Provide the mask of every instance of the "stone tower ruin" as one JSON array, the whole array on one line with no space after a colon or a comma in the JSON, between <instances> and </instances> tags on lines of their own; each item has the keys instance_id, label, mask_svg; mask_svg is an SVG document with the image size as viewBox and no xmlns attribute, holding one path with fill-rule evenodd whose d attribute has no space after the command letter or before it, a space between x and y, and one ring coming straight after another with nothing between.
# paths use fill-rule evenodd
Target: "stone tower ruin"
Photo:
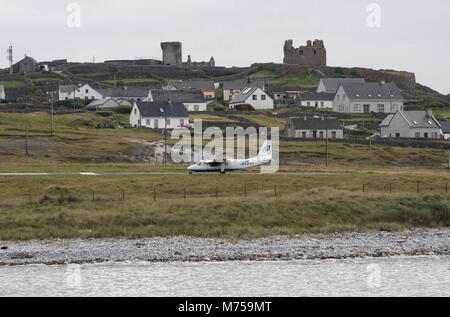
<instances>
[{"instance_id":1,"label":"stone tower ruin","mask_svg":"<svg viewBox=\"0 0 450 317\"><path fill-rule=\"evenodd\" d=\"M284 46L284 58L283 62L286 64L295 64L312 67L318 67L327 65L326 60L326 51L323 40L315 40L312 44L312 40L308 40L306 46L301 46L298 48L293 48L293 40L286 40Z\"/></svg>"},{"instance_id":2,"label":"stone tower ruin","mask_svg":"<svg viewBox=\"0 0 450 317\"><path fill-rule=\"evenodd\" d=\"M166 65L176 66L181 67L182 65L182 43L180 42L162 42L161 45L163 56L163 64Z\"/></svg>"}]
</instances>

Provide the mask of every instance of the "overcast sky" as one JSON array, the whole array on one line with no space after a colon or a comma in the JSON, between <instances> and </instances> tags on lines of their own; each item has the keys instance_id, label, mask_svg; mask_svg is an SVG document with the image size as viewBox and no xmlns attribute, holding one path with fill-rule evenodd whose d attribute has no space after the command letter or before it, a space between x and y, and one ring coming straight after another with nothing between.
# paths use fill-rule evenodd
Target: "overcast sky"
<instances>
[{"instance_id":1,"label":"overcast sky","mask_svg":"<svg viewBox=\"0 0 450 317\"><path fill-rule=\"evenodd\" d=\"M340 1L330 0L189 0L82 0L76 1L54 0L0 0L0 67L7 67L6 49L11 41L13 45L15 62L26 54L40 61L66 58L70 61L90 62L95 57L97 62L110 59L161 58L160 41L183 41L183 61L189 53L194 61L207 61L213 55L218 66L247 66L256 62L282 62L284 40L294 39L294 46L304 45L308 39L323 39L327 50L328 66L353 66L414 71L417 81L443 93L450 93L449 75L450 67L450 43L449 39L450 23L450 0L383 0L375 1L353 0ZM69 27L67 23L68 16L73 13L66 10L69 3L78 3L81 9L81 27ZM375 11L367 12L367 6L371 3L379 4L381 11L380 27L369 27L366 19Z\"/></svg>"}]
</instances>

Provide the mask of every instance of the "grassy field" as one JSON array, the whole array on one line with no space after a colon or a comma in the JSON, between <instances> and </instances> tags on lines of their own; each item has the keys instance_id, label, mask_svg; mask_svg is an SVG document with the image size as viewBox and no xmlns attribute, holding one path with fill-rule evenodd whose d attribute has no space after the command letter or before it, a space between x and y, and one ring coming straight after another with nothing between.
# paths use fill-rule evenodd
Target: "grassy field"
<instances>
[{"instance_id":1,"label":"grassy field","mask_svg":"<svg viewBox=\"0 0 450 317\"><path fill-rule=\"evenodd\" d=\"M88 176L0 177L0 240L23 240L35 238L87 238L120 237L130 238L179 235L234 238L259 237L277 234L286 235L353 230L398 230L410 227L437 227L450 225L450 198L444 187L450 179L447 173L428 171L380 170L376 172L353 172L341 170L339 174L302 176L282 175L245 175L241 174L219 175L135 176ZM419 181L419 194L416 190Z\"/></svg>"},{"instance_id":2,"label":"grassy field","mask_svg":"<svg viewBox=\"0 0 450 317\"><path fill-rule=\"evenodd\" d=\"M0 81L0 85L4 86L6 88L22 87L26 86L26 83L21 81Z\"/></svg>"},{"instance_id":3,"label":"grassy field","mask_svg":"<svg viewBox=\"0 0 450 317\"><path fill-rule=\"evenodd\" d=\"M281 86L288 86L293 87L291 86L312 87L317 87L317 86L319 82L319 78L315 75L312 75L302 74L300 75L287 75L279 78L273 81L273 83L278 85Z\"/></svg>"}]
</instances>

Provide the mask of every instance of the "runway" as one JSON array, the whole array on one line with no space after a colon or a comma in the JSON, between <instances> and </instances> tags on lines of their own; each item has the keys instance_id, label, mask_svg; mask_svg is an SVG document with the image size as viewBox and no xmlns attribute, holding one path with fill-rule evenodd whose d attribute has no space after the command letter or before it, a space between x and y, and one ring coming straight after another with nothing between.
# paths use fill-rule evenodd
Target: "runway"
<instances>
[{"instance_id":1,"label":"runway","mask_svg":"<svg viewBox=\"0 0 450 317\"><path fill-rule=\"evenodd\" d=\"M11 173L0 173L0 176L134 176L132 175L139 176L161 176L184 175L189 175L189 172L15 172ZM289 175L296 176L329 175L337 175L334 173L294 172L283 172L268 174L264 174L256 172L239 172L235 173L231 172L224 175L236 175L234 176L243 175ZM216 175L220 173L194 173L190 176L201 175Z\"/></svg>"}]
</instances>

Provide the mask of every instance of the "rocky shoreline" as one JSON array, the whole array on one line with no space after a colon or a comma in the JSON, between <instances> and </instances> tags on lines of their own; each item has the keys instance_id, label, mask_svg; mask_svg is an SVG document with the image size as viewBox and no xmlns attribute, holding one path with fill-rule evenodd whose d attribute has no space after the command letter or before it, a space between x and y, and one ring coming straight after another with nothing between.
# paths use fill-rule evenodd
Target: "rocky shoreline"
<instances>
[{"instance_id":1,"label":"rocky shoreline","mask_svg":"<svg viewBox=\"0 0 450 317\"><path fill-rule=\"evenodd\" d=\"M182 261L186 262L209 261L232 261L251 260L255 261L274 260L317 259L337 259L363 257L382 257L404 255L450 255L450 228L438 229L415 229L399 232L379 232L375 233L351 232L328 234L301 235L293 237L276 236L251 240L235 240L212 238L199 238L183 237L138 239L134 240L122 239L97 239L87 240L75 239L71 240L59 239L42 241L38 240L13 242L7 241L0 241L0 266L36 264L45 264L49 265L73 263L113 262L136 261L165 262Z\"/></svg>"}]
</instances>

